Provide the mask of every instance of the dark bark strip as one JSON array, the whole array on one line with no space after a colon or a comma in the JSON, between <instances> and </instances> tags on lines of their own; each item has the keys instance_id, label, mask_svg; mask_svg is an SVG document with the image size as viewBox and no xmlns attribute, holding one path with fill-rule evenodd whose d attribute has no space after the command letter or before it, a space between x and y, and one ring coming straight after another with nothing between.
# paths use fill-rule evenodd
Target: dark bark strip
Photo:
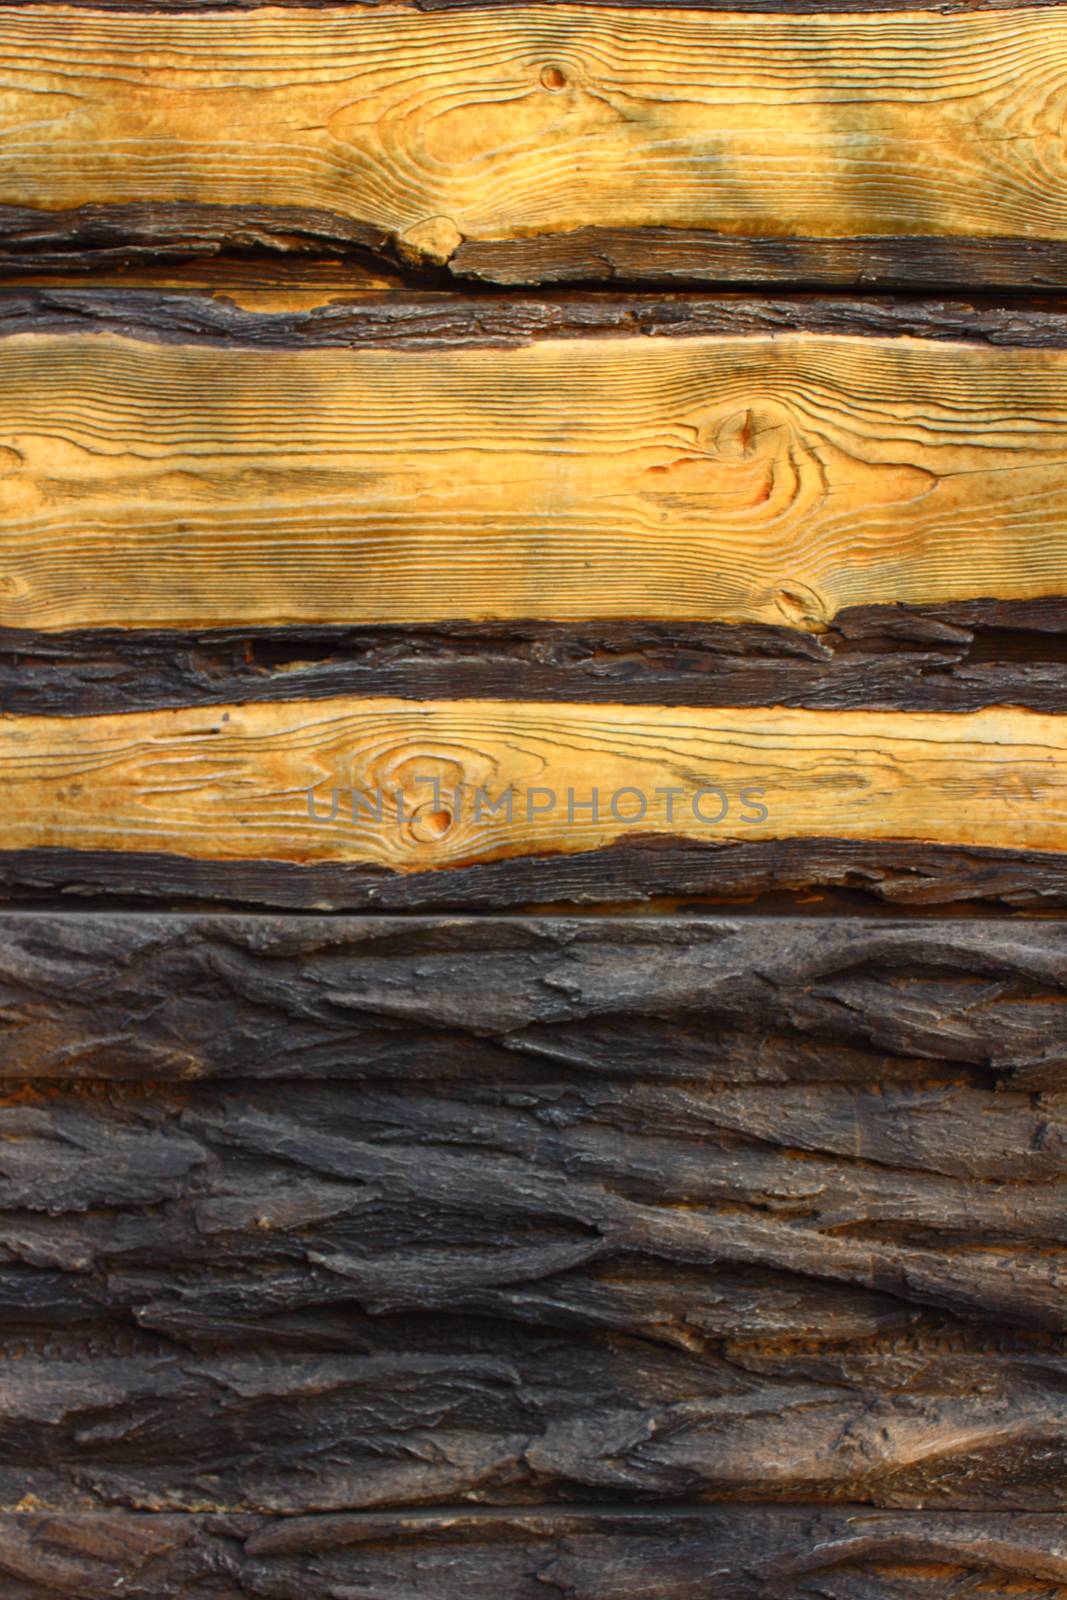
<instances>
[{"instance_id":1,"label":"dark bark strip","mask_svg":"<svg viewBox=\"0 0 1067 1600\"><path fill-rule=\"evenodd\" d=\"M237 1515L22 1514L0 1517L0 1571L6 1573L5 1600L53 1600L58 1591L83 1600L198 1600L318 1600L388 1596L390 1600L570 1600L716 1600L943 1600L999 1600L1008 1592L1036 1600L1058 1600L1067 1585L1067 1548L1057 1516L871 1512L858 1506L840 1510L689 1507L675 1511L374 1514L287 1519Z\"/></svg>"},{"instance_id":2,"label":"dark bark strip","mask_svg":"<svg viewBox=\"0 0 1067 1600\"><path fill-rule=\"evenodd\" d=\"M539 338L749 336L796 332L879 338L904 336L991 346L1062 349L1067 346L1067 314L1059 303L1027 299L1007 307L963 298L832 298L798 292L757 298L749 294L650 294L632 293L456 294L442 289L343 296L325 291L322 305L285 311L252 311L204 293L144 289L45 286L0 290L0 335L111 332L141 340L269 349L312 347L450 348L525 344Z\"/></svg>"},{"instance_id":3,"label":"dark bark strip","mask_svg":"<svg viewBox=\"0 0 1067 1600\"><path fill-rule=\"evenodd\" d=\"M56 896L118 898L131 904L161 898L173 905L197 903L319 911L494 911L563 905L636 906L648 901L755 902L760 897L846 891L864 903L910 909L970 905L1018 911L1067 908L1067 858L1061 853L849 839L781 839L747 842L698 843L662 836L640 836L593 851L564 855L531 855L469 866L397 874L371 866L207 859L157 853L40 848L0 851L0 891L13 902L56 905Z\"/></svg>"},{"instance_id":4,"label":"dark bark strip","mask_svg":"<svg viewBox=\"0 0 1067 1600\"><path fill-rule=\"evenodd\" d=\"M464 242L443 265L418 265L399 256L387 232L319 208L129 203L50 211L10 205L0 206L0 271L85 271L122 262L171 259L221 250L259 250L314 258L346 251L360 261L375 260L393 272L400 267L411 286L432 284L518 286L550 283L698 285L769 284L942 290L960 288L1035 291L1067 289L1067 245L1061 241L1010 237L870 236L840 239L736 236L687 228L585 228L508 241ZM963 11L1058 8L1063 0L966 0L966 4L934 4L932 0L828 1L819 11ZM678 0L681 9L776 11L803 16L809 8L773 3L721 4L716 0ZM141 5L106 1L90 10L140 11ZM456 0L423 0L420 10L456 9ZM259 0L220 0L235 10L254 9ZM331 0L281 0L281 4L327 5ZM627 0L631 4L655 6L656 0ZM196 9L179 1L167 10Z\"/></svg>"},{"instance_id":5,"label":"dark bark strip","mask_svg":"<svg viewBox=\"0 0 1067 1600\"><path fill-rule=\"evenodd\" d=\"M339 248L378 254L388 245L385 232L329 212L291 207L273 207L146 203L119 205L87 204L74 209L49 211L10 204L0 205L0 273L5 263L16 270L81 267L91 269L94 263L195 255L225 249L238 250L265 249L286 254L334 254Z\"/></svg>"},{"instance_id":6,"label":"dark bark strip","mask_svg":"<svg viewBox=\"0 0 1067 1600\"><path fill-rule=\"evenodd\" d=\"M404 628L296 627L191 631L104 630L57 633L0 628L0 708L13 713L73 716L258 700L296 700L354 694L422 699L497 698L691 706L781 705L830 710L871 709L967 712L998 703L1058 714L1067 704L1067 599L1011 602L987 600L924 607L884 606L848 608L820 635L775 626L637 622L575 624L476 623Z\"/></svg>"},{"instance_id":7,"label":"dark bark strip","mask_svg":"<svg viewBox=\"0 0 1067 1600\"><path fill-rule=\"evenodd\" d=\"M1007 238L928 237L796 238L739 237L687 229L651 228L628 230L587 227L570 233L496 242L462 243L447 265L456 278L505 285L563 282L619 283L646 281L667 285L780 283L807 286L857 285L886 288L1062 289L1067 283L1067 247L1061 242Z\"/></svg>"}]
</instances>

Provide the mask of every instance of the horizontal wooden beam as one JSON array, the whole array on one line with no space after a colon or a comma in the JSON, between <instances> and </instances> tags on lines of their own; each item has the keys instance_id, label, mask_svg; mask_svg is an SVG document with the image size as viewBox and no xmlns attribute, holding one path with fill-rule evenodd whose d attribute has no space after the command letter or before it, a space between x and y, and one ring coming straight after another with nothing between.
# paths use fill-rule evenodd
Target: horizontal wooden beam
<instances>
[{"instance_id":1,"label":"horizontal wooden beam","mask_svg":"<svg viewBox=\"0 0 1067 1600\"><path fill-rule=\"evenodd\" d=\"M965 715L675 707L487 701L422 702L349 698L158 711L110 717L0 717L0 866L8 884L81 883L99 874L138 893L154 885L160 863L189 892L310 905L389 904L393 884L407 904L463 903L482 876L510 903L582 896L589 872L606 900L618 866L637 897L697 887L685 877L696 861L706 889L737 893L775 877L780 887L844 880L874 886L887 876L878 863L909 864L924 886L943 876L942 895L1030 892L1060 897L1067 868L1067 718L1000 707ZM682 847L681 880L664 847ZM962 851L961 876L946 862ZM1002 857L1012 864L1006 882L997 867Z\"/></svg>"},{"instance_id":2,"label":"horizontal wooden beam","mask_svg":"<svg viewBox=\"0 0 1067 1600\"><path fill-rule=\"evenodd\" d=\"M186 628L328 623L405 625L442 621L620 619L757 622L818 634L845 608L883 604L938 604L985 598L1022 602L1067 592L1067 331L1059 313L953 313L951 309L701 302L567 306L383 299L273 317L184 296L89 297L56 292L42 301L10 301L0 349L0 625L23 630Z\"/></svg>"},{"instance_id":3,"label":"horizontal wooden beam","mask_svg":"<svg viewBox=\"0 0 1067 1600\"><path fill-rule=\"evenodd\" d=\"M206 1583L213 1600L250 1600L283 1592L287 1600L323 1600L324 1594L387 1594L397 1600L492 1600L542 1600L547 1587L573 1600L614 1600L637 1593L649 1600L692 1600L694 1585L711 1584L720 1600L764 1600L770 1584L781 1600L817 1600L830 1583L850 1600L895 1600L904 1584L910 1600L999 1600L1006 1590L1053 1596L1067 1573L1061 1522L1052 1514L875 1511L863 1504L834 1510L732 1506L629 1510L389 1512L295 1517L43 1512L0 1515L0 1571L10 1575L12 1600L54 1600L58 1583L85 1600L109 1600L116 1591L133 1600L184 1600Z\"/></svg>"},{"instance_id":4,"label":"horizontal wooden beam","mask_svg":"<svg viewBox=\"0 0 1067 1600\"><path fill-rule=\"evenodd\" d=\"M362 246L427 266L504 281L589 274L664 277L892 277L916 281L1067 280L1067 181L1060 158L1058 101L1067 78L1067 18L1055 5L1000 9L788 14L548 4L427 13L414 6L224 9L198 14L8 5L0 13L0 54L9 74L0 105L5 138L0 166L0 229L13 250L106 246L121 234L153 243L275 240L282 248Z\"/></svg>"},{"instance_id":5,"label":"horizontal wooden beam","mask_svg":"<svg viewBox=\"0 0 1067 1600\"><path fill-rule=\"evenodd\" d=\"M134 713L115 717L0 717L0 849L167 853L208 862L269 860L300 865L337 862L409 875L513 858L594 851L638 835L692 842L791 840L919 841L931 845L1014 849L1067 855L1067 718L1000 707L968 714L641 707L557 703L340 699Z\"/></svg>"}]
</instances>

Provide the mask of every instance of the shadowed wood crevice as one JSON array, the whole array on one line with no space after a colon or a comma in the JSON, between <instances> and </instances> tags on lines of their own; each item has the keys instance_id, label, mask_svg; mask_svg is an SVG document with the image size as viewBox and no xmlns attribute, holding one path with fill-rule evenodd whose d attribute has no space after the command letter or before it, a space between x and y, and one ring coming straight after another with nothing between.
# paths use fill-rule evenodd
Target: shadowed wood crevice
<instances>
[{"instance_id":1,"label":"shadowed wood crevice","mask_svg":"<svg viewBox=\"0 0 1067 1600\"><path fill-rule=\"evenodd\" d=\"M755 623L820 634L844 611L878 604L947 605L969 600L1034 601L1067 593L1067 561L1060 529L1067 512L1067 325L1061 312L910 304L621 299L518 301L370 295L360 302L264 315L209 298L56 291L0 298L0 624L29 631L322 625L407 626L448 621L680 621Z\"/></svg>"},{"instance_id":2,"label":"shadowed wood crevice","mask_svg":"<svg viewBox=\"0 0 1067 1600\"><path fill-rule=\"evenodd\" d=\"M136 12L11 5L0 11L0 54L18 64L0 107L9 155L0 168L0 225L18 251L182 242L334 249L344 243L462 275L509 281L567 276L747 278L787 275L795 280L1066 282L1067 196L1057 107L1067 73L1067 23L1061 6L851 12L747 10L540 5L466 8L445 16L407 6L155 12L149 58Z\"/></svg>"},{"instance_id":3,"label":"shadowed wood crevice","mask_svg":"<svg viewBox=\"0 0 1067 1600\"><path fill-rule=\"evenodd\" d=\"M538 1600L548 1592L565 1600L625 1600L636 1593L650 1600L693 1600L711 1585L721 1600L854 1600L1001 1600L1007 1592L1034 1600L1060 1600L1067 1574L1062 1526L1054 1515L973 1514L954 1512L874 1512L866 1508L707 1508L687 1506L670 1510L470 1511L372 1513L294 1518L237 1515L25 1514L0 1516L0 1570L7 1574L7 1600L54 1600L57 1579L82 1600L112 1600L116 1590L135 1600L251 1600L284 1595L285 1600L322 1600L325 1594L388 1594L392 1600Z\"/></svg>"},{"instance_id":4,"label":"shadowed wood crevice","mask_svg":"<svg viewBox=\"0 0 1067 1600\"><path fill-rule=\"evenodd\" d=\"M1067 600L1050 599L1026 602L978 601L923 608L893 606L846 609L818 636L782 626L610 622L583 625L457 623L401 629L332 627L189 631L79 630L61 633L0 628L0 706L10 713L78 716L152 709L365 694L425 699L489 697L678 706L781 706L959 712L1000 704L1058 713L1067 703Z\"/></svg>"}]
</instances>

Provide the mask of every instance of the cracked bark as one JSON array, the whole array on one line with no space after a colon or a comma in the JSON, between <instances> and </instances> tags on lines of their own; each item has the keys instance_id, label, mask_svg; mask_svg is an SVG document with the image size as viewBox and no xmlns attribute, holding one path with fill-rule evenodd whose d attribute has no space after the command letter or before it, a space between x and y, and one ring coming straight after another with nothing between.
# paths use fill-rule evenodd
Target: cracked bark
<instances>
[{"instance_id":1,"label":"cracked bark","mask_svg":"<svg viewBox=\"0 0 1067 1600\"><path fill-rule=\"evenodd\" d=\"M899 1600L996 1600L1009 1591L1042 1600L1059 1600L1067 1577L1067 1556L1059 1517L925 1512L907 1515L865 1511L736 1507L665 1511L616 1510L494 1514L465 1511L348 1515L276 1519L251 1516L0 1515L0 1570L7 1575L6 1600L52 1600L58 1581L82 1600L109 1600L118 1591L134 1600L247 1600L348 1600L372 1594L396 1600L489 1600L544 1600L546 1593L573 1600L702 1600L711 1585L719 1600Z\"/></svg>"},{"instance_id":2,"label":"cracked bark","mask_svg":"<svg viewBox=\"0 0 1067 1600\"><path fill-rule=\"evenodd\" d=\"M0 1497L72 1509L331 1511L451 1501L548 1504L603 1497L811 1500L892 1507L1057 1511L1065 1491L1063 1077L1067 942L1058 924L938 929L882 924L858 945L854 923L344 921L94 916L5 918L3 1001L10 1094L2 1110L0 1318L10 1362L0 1446Z\"/></svg>"}]
</instances>

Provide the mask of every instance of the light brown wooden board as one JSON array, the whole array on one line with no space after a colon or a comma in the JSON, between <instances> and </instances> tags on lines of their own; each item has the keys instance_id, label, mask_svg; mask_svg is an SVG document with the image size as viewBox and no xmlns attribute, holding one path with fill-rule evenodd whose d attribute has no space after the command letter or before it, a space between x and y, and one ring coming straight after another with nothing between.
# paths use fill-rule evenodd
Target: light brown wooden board
<instances>
[{"instance_id":1,"label":"light brown wooden board","mask_svg":"<svg viewBox=\"0 0 1067 1600\"><path fill-rule=\"evenodd\" d=\"M144 207L233 208L233 232L245 206L297 236L303 228L393 248L417 262L441 262L476 247L583 230L693 229L740 240L887 237L1067 239L1067 173L1062 144L1063 95L1067 87L1067 17L1054 7L948 15L929 12L781 16L569 5L515 6L440 16L404 6L133 14L38 5L6 8L1 16L0 204L15 208L13 226L26 230L25 209L69 213L92 207ZM669 259L669 236L655 247Z\"/></svg>"},{"instance_id":2,"label":"light brown wooden board","mask_svg":"<svg viewBox=\"0 0 1067 1600\"><path fill-rule=\"evenodd\" d=\"M638 834L703 842L786 839L893 840L1051 852L1067 852L1067 717L1000 708L965 714L691 708L494 701L421 702L343 698L76 718L0 718L0 849L162 852L209 860L364 863L404 874L518 857L597 850Z\"/></svg>"},{"instance_id":3,"label":"light brown wooden board","mask_svg":"<svg viewBox=\"0 0 1067 1600\"><path fill-rule=\"evenodd\" d=\"M767 336L546 338L507 348L211 349L96 332L85 334L14 334L0 342L0 625L50 630L90 626L177 627L323 622L402 623L448 619L636 617L770 622L818 631L844 606L976 598L1024 599L1067 592L1067 350L800 333Z\"/></svg>"}]
</instances>

